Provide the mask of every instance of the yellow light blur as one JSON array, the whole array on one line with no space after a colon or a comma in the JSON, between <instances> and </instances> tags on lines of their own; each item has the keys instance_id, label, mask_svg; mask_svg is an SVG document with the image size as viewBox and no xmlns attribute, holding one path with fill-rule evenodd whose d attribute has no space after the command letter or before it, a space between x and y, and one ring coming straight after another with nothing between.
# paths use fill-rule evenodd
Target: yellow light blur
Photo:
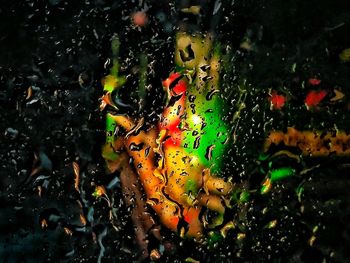
<instances>
[{"instance_id":1,"label":"yellow light blur","mask_svg":"<svg viewBox=\"0 0 350 263\"><path fill-rule=\"evenodd\" d=\"M191 118L194 125L197 125L202 123L202 121L201 117L200 117L197 115L193 115L192 118Z\"/></svg>"}]
</instances>

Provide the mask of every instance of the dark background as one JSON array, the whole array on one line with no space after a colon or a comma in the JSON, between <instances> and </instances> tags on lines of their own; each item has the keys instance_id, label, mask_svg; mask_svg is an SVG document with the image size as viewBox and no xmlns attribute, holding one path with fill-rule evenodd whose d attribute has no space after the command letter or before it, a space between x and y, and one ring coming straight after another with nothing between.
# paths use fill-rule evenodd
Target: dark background
<instances>
[{"instance_id":1,"label":"dark background","mask_svg":"<svg viewBox=\"0 0 350 263\"><path fill-rule=\"evenodd\" d=\"M98 110L99 98L102 94L101 79L109 72L104 67L106 60L111 57L110 39L116 33L121 41L120 56L121 74L128 76L126 87L120 96L129 104L138 105L134 91L138 83L137 67L141 53L146 54L149 63L147 81L151 86L144 109L131 114L149 116L149 121L155 121L163 101L161 82L173 69L174 35L181 28L195 32L214 31L231 63L225 69L223 80L232 114L235 110L238 95L235 87L245 79L249 87L247 108L243 111L238 133L241 138L227 154L226 174L234 174L238 183L247 182L253 188L260 183L256 160L264 139L263 126L268 120L267 129L284 129L290 125L302 129L332 129L334 125L343 130L350 131L348 102L338 105L325 105L321 111L309 112L304 108L303 99L309 87L301 84L311 77L322 79L322 88L329 89L338 87L346 96L350 95L349 63L341 63L339 53L350 46L350 10L348 1L307 0L213 1L121 1L104 0L86 1L38 0L34 1L0 1L0 241L0 262L96 262L101 252L101 245L93 240L93 236L101 237L105 250L101 262L130 261L137 258L138 249L134 241L130 213L123 203L120 187L108 193L114 197L118 232L113 230L108 220L108 213L105 202L92 197L93 184L107 185L117 175L106 175L100 149L104 141L104 114ZM162 262L182 262L188 257L205 262L259 261L294 262L347 262L350 257L349 209L349 159L331 157L320 160L304 160L304 168L322 163L320 167L306 176L277 184L268 197L255 196L248 202L240 219L247 237L243 242L236 241L236 231L212 248L181 239L164 230L166 252L161 258ZM80 208L77 202L80 198L74 189L73 161L77 161L84 173L82 187L86 193L83 213L93 215L84 232L78 230ZM271 112L266 99L270 87L293 97L293 102L281 112ZM139 28L131 24L131 13L145 9L150 23L145 27ZM204 8L200 16L183 15L180 8L201 4ZM35 153L41 156L42 171L31 178ZM295 197L295 188L304 180L305 190L301 204ZM314 226L318 226L315 243L312 247L308 243ZM240 48L240 44L248 38L253 47L248 51ZM273 219L278 219L277 228L268 230L264 226ZM40 220L50 217L48 229L41 229ZM33 96L26 100L27 88L33 86ZM74 230L72 236L64 234L64 226ZM38 197L38 185L43 187L42 197ZM159 247L157 241L150 241L150 247ZM214 16L215 4L222 6ZM260 213L265 207L269 208L267 214ZM300 206L304 206L305 212L300 214ZM296 67L295 72L290 71L294 63ZM252 110L257 104L260 110ZM233 211L233 217L241 211ZM79 84L79 76L84 80Z\"/></svg>"}]
</instances>

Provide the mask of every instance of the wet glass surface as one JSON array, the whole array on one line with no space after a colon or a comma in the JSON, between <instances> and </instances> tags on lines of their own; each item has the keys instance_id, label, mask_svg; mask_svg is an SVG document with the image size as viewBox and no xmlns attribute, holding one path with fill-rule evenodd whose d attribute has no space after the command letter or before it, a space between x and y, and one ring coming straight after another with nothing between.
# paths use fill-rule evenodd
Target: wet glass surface
<instances>
[{"instance_id":1,"label":"wet glass surface","mask_svg":"<svg viewBox=\"0 0 350 263\"><path fill-rule=\"evenodd\" d=\"M266 262L347 262L349 254L350 119L350 76L350 13L347 1L281 1L273 0L251 1L120 1L105 0L87 1L48 0L44 1L9 1L0 5L0 188L0 262Z\"/></svg>"}]
</instances>

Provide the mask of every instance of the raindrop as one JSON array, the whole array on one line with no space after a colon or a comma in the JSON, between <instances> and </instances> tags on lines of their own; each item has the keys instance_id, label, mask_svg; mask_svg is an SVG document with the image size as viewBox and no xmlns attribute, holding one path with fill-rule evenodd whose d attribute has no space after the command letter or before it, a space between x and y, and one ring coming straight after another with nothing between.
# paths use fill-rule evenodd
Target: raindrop
<instances>
[{"instance_id":1,"label":"raindrop","mask_svg":"<svg viewBox=\"0 0 350 263\"><path fill-rule=\"evenodd\" d=\"M202 137L199 136L197 137L196 138L194 142L193 148L196 149L198 149L200 144L200 138Z\"/></svg>"},{"instance_id":2,"label":"raindrop","mask_svg":"<svg viewBox=\"0 0 350 263\"><path fill-rule=\"evenodd\" d=\"M196 97L197 96L191 95L189 97L189 102L193 103L195 101Z\"/></svg>"},{"instance_id":3,"label":"raindrop","mask_svg":"<svg viewBox=\"0 0 350 263\"><path fill-rule=\"evenodd\" d=\"M208 100L208 101L212 99L212 98L215 94L221 92L219 90L215 89L214 89L209 92L208 93L206 96L206 100Z\"/></svg>"},{"instance_id":4,"label":"raindrop","mask_svg":"<svg viewBox=\"0 0 350 263\"><path fill-rule=\"evenodd\" d=\"M212 146L208 146L206 150L205 158L210 161L212 158L212 151L214 150L215 146L216 145L210 145Z\"/></svg>"},{"instance_id":5,"label":"raindrop","mask_svg":"<svg viewBox=\"0 0 350 263\"><path fill-rule=\"evenodd\" d=\"M129 149L132 151L139 151L144 147L144 143L137 144L133 142L129 145Z\"/></svg>"},{"instance_id":6,"label":"raindrop","mask_svg":"<svg viewBox=\"0 0 350 263\"><path fill-rule=\"evenodd\" d=\"M145 151L145 158L149 155L151 147L150 146L146 148Z\"/></svg>"},{"instance_id":7,"label":"raindrop","mask_svg":"<svg viewBox=\"0 0 350 263\"><path fill-rule=\"evenodd\" d=\"M181 59L183 62L187 62L192 60L196 57L195 56L194 52L191 46L191 44L190 44L184 49L186 50L180 50L180 55Z\"/></svg>"},{"instance_id":8,"label":"raindrop","mask_svg":"<svg viewBox=\"0 0 350 263\"><path fill-rule=\"evenodd\" d=\"M206 65L208 64L202 66L199 68L203 71L208 71L206 70L210 69L210 65Z\"/></svg>"},{"instance_id":9,"label":"raindrop","mask_svg":"<svg viewBox=\"0 0 350 263\"><path fill-rule=\"evenodd\" d=\"M212 80L214 78L211 76L206 76L201 79L205 82L209 80Z\"/></svg>"}]
</instances>

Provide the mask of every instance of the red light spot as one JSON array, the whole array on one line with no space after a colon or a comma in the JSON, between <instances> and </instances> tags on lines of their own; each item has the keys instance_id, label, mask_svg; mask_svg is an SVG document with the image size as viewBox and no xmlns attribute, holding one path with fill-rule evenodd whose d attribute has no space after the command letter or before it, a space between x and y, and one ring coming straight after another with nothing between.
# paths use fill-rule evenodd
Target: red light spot
<instances>
[{"instance_id":1,"label":"red light spot","mask_svg":"<svg viewBox=\"0 0 350 263\"><path fill-rule=\"evenodd\" d=\"M173 91L177 94L179 95L184 93L186 91L187 85L186 87L186 82L182 80L181 79L175 87L174 87Z\"/></svg>"},{"instance_id":2,"label":"red light spot","mask_svg":"<svg viewBox=\"0 0 350 263\"><path fill-rule=\"evenodd\" d=\"M314 78L310 78L309 80L309 84L313 86L316 86L320 84L321 82L321 80Z\"/></svg>"},{"instance_id":3,"label":"red light spot","mask_svg":"<svg viewBox=\"0 0 350 263\"><path fill-rule=\"evenodd\" d=\"M327 91L323 90L319 91L311 90L307 95L305 100L305 104L309 107L312 107L318 105L324 98L327 94Z\"/></svg>"},{"instance_id":4,"label":"red light spot","mask_svg":"<svg viewBox=\"0 0 350 263\"><path fill-rule=\"evenodd\" d=\"M181 145L182 137L182 131L179 127L181 121L181 117L184 113L185 102L187 85L184 80L180 79L173 88L170 92L171 96L181 95L180 99L177 100L174 105L166 108L163 113L164 120L160 123L159 128L162 130L167 130L167 137L164 142L165 147L177 147ZM168 90L173 82L181 77L180 73L175 72L170 75L167 79L163 81L163 86Z\"/></svg>"},{"instance_id":5,"label":"red light spot","mask_svg":"<svg viewBox=\"0 0 350 263\"><path fill-rule=\"evenodd\" d=\"M138 11L140 12L136 12L132 14L132 21L134 24L135 25L141 27L145 26L147 24L148 20L146 13L143 11Z\"/></svg>"},{"instance_id":6,"label":"red light spot","mask_svg":"<svg viewBox=\"0 0 350 263\"><path fill-rule=\"evenodd\" d=\"M172 228L176 229L176 225L177 226L179 222L179 218L175 216L174 216L170 218L171 222L171 228Z\"/></svg>"},{"instance_id":7,"label":"red light spot","mask_svg":"<svg viewBox=\"0 0 350 263\"><path fill-rule=\"evenodd\" d=\"M283 95L278 95L276 91L272 92L270 99L271 103L273 109L275 109L279 110L285 105L286 99Z\"/></svg>"},{"instance_id":8,"label":"red light spot","mask_svg":"<svg viewBox=\"0 0 350 263\"><path fill-rule=\"evenodd\" d=\"M193 208L189 208L189 209L184 211L184 220L188 223L190 224L191 223L195 220L198 219L199 213L199 211L198 210Z\"/></svg>"},{"instance_id":9,"label":"red light spot","mask_svg":"<svg viewBox=\"0 0 350 263\"><path fill-rule=\"evenodd\" d=\"M166 147L171 146L177 147L181 145L182 137L182 132L178 127L180 123L180 119L177 119L170 124L166 126L162 126L166 129L168 129L168 135L170 136L164 143Z\"/></svg>"},{"instance_id":10,"label":"red light spot","mask_svg":"<svg viewBox=\"0 0 350 263\"><path fill-rule=\"evenodd\" d=\"M167 88L169 88L170 84L176 79L179 77L180 77L180 73L176 72L174 73L172 73L167 79L163 81L163 86Z\"/></svg>"}]
</instances>

